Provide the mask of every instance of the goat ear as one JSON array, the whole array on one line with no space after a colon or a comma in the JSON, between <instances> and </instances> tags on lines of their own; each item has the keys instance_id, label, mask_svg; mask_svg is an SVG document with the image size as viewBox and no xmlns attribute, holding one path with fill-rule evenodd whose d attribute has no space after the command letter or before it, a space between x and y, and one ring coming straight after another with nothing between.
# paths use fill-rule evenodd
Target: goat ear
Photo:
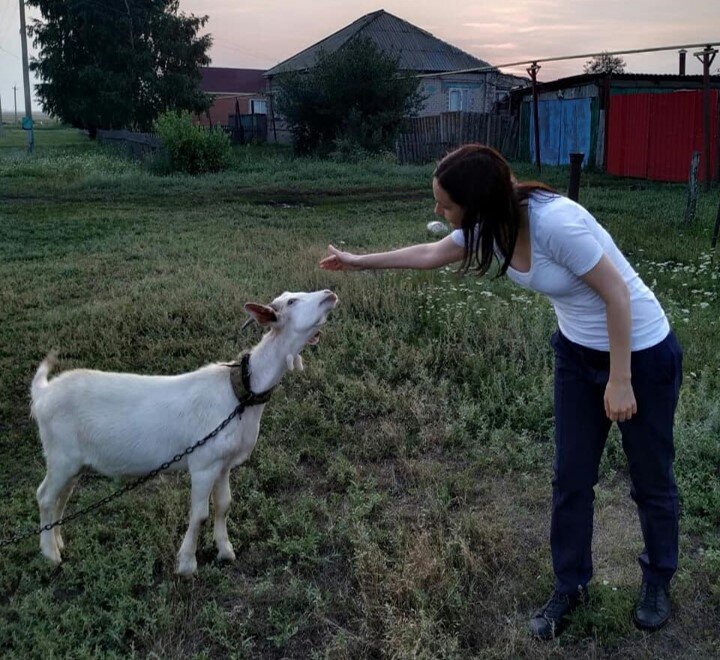
<instances>
[{"instance_id":1,"label":"goat ear","mask_svg":"<svg viewBox=\"0 0 720 660\"><path fill-rule=\"evenodd\" d=\"M277 322L277 315L274 309L265 305L249 302L244 305L244 309L248 313L261 325L266 325L272 323Z\"/></svg>"}]
</instances>

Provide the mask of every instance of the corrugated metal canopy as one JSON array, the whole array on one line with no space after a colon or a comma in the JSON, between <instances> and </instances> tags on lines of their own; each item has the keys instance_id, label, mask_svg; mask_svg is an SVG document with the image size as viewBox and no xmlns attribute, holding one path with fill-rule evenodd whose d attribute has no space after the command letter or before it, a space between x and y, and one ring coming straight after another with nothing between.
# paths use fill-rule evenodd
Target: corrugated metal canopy
<instances>
[{"instance_id":1,"label":"corrugated metal canopy","mask_svg":"<svg viewBox=\"0 0 720 660\"><path fill-rule=\"evenodd\" d=\"M611 74L610 79L613 88L619 88L622 84L637 83L649 86L697 89L703 86L703 75L625 73L623 74ZM581 86L594 83L602 84L607 76L601 73L583 74L553 80L546 82L538 81L538 89L540 93ZM512 94L515 99L532 94L532 87L517 90L513 90ZM710 76L710 86L714 88L720 87L720 76Z\"/></svg>"},{"instance_id":2,"label":"corrugated metal canopy","mask_svg":"<svg viewBox=\"0 0 720 660\"><path fill-rule=\"evenodd\" d=\"M489 66L487 63L435 37L431 34L383 10L380 10L364 16L342 29L268 70L265 75L272 76L281 72L303 70L312 67L320 50L334 52L340 49L353 38L364 37L373 41L382 52L398 56L400 70L428 73Z\"/></svg>"}]
</instances>

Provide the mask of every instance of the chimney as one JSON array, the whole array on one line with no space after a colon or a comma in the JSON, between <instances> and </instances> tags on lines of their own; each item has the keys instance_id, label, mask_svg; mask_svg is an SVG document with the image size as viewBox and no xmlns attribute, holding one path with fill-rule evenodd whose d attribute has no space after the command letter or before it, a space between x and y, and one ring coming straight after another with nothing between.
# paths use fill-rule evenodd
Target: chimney
<instances>
[{"instance_id":1,"label":"chimney","mask_svg":"<svg viewBox=\"0 0 720 660\"><path fill-rule=\"evenodd\" d=\"M686 50L682 48L679 52L679 75L686 75Z\"/></svg>"}]
</instances>

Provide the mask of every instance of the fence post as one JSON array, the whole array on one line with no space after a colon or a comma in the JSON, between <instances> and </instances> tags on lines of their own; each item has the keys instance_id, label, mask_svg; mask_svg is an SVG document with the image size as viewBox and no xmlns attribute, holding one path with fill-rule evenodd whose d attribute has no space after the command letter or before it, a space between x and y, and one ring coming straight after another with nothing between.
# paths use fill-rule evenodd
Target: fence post
<instances>
[{"instance_id":1,"label":"fence post","mask_svg":"<svg viewBox=\"0 0 720 660\"><path fill-rule=\"evenodd\" d=\"M531 67L528 68L527 71L531 78L532 83L533 101L534 127L534 140L536 156L536 166L539 173L541 172L541 162L539 128L539 105L538 98L537 73L540 68L537 62L533 62Z\"/></svg>"},{"instance_id":2,"label":"fence post","mask_svg":"<svg viewBox=\"0 0 720 660\"><path fill-rule=\"evenodd\" d=\"M579 190L582 164L584 157L584 153L573 152L569 154L570 162L570 175L568 191L568 197L572 200L577 202L579 197Z\"/></svg>"},{"instance_id":3,"label":"fence post","mask_svg":"<svg viewBox=\"0 0 720 660\"><path fill-rule=\"evenodd\" d=\"M698 194L698 182L697 178L699 165L700 151L694 151L691 157L688 180L688 190L686 208L684 218L684 224L690 224L694 220L696 209Z\"/></svg>"}]
</instances>

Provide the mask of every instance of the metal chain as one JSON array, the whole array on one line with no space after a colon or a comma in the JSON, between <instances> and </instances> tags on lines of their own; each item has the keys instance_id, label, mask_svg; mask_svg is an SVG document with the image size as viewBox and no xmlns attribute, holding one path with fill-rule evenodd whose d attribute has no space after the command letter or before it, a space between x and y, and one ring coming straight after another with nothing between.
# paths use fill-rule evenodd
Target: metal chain
<instances>
[{"instance_id":1,"label":"metal chain","mask_svg":"<svg viewBox=\"0 0 720 660\"><path fill-rule=\"evenodd\" d=\"M7 539L0 540L0 548L17 543L21 541L69 522L101 507L124 494L137 488L160 473L170 468L173 464L177 463L216 436L236 417L240 419L247 403L242 401L221 424L203 438L148 473L134 480L107 496L82 509L51 523L46 524L37 530L21 533Z\"/></svg>"}]
</instances>

